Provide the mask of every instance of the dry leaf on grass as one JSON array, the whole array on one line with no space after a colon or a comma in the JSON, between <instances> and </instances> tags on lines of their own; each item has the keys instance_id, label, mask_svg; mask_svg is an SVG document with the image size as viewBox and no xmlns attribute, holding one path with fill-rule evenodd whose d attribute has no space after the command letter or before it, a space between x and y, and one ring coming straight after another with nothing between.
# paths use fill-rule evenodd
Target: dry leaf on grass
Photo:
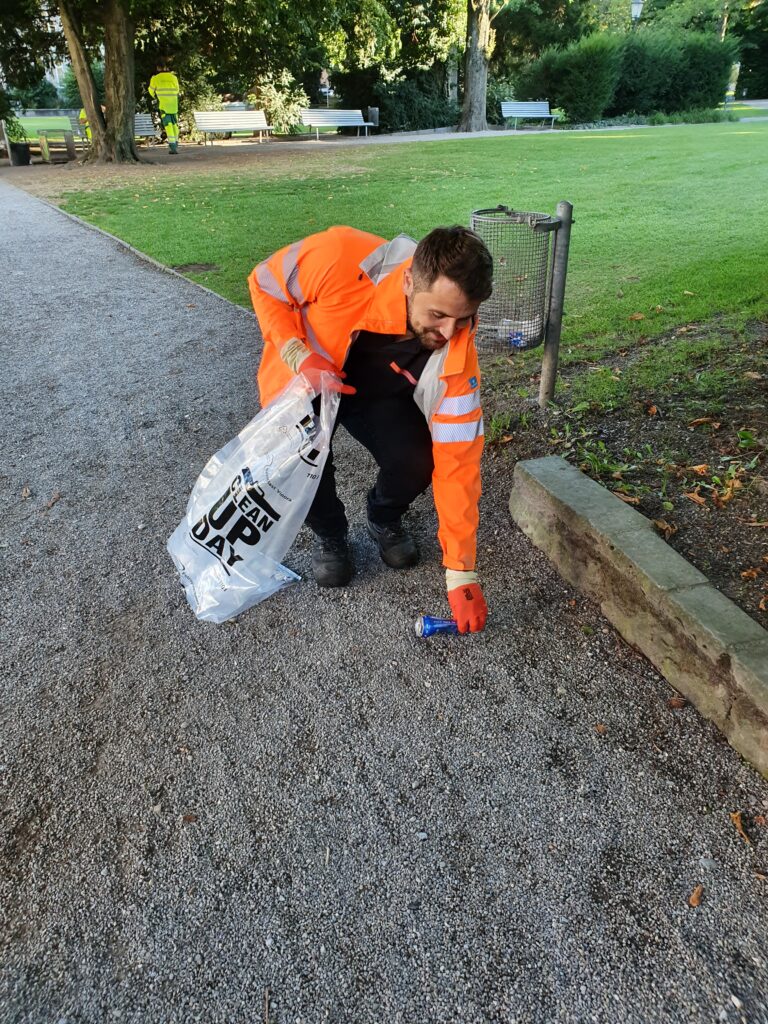
<instances>
[{"instance_id":1,"label":"dry leaf on grass","mask_svg":"<svg viewBox=\"0 0 768 1024\"><path fill-rule=\"evenodd\" d=\"M689 296L693 296L697 293L688 290L684 290L682 294Z\"/></svg>"},{"instance_id":2,"label":"dry leaf on grass","mask_svg":"<svg viewBox=\"0 0 768 1024\"><path fill-rule=\"evenodd\" d=\"M744 841L749 845L751 845L751 841L743 827L742 820L742 812L740 811L729 813L729 816L735 828Z\"/></svg>"},{"instance_id":3,"label":"dry leaf on grass","mask_svg":"<svg viewBox=\"0 0 768 1024\"><path fill-rule=\"evenodd\" d=\"M701 417L688 422L688 427L695 427L700 425L709 424L716 430L720 428L721 423L716 421L711 417Z\"/></svg>"},{"instance_id":4,"label":"dry leaf on grass","mask_svg":"<svg viewBox=\"0 0 768 1024\"><path fill-rule=\"evenodd\" d=\"M637 312L631 315L627 318L631 321L640 321L645 319L645 314L641 312Z\"/></svg>"},{"instance_id":5,"label":"dry leaf on grass","mask_svg":"<svg viewBox=\"0 0 768 1024\"><path fill-rule=\"evenodd\" d=\"M689 905L694 909L700 905L703 893L703 885L701 883L695 887L688 900Z\"/></svg>"}]
</instances>

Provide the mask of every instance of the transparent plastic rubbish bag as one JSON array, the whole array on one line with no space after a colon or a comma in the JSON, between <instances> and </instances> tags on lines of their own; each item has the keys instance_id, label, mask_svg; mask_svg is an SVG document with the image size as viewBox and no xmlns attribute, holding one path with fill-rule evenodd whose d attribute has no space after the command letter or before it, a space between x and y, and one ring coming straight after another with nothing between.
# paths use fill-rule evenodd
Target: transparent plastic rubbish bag
<instances>
[{"instance_id":1,"label":"transparent plastic rubbish bag","mask_svg":"<svg viewBox=\"0 0 768 1024\"><path fill-rule=\"evenodd\" d=\"M304 376L299 375L265 408L256 415L243 430L208 461L191 492L185 517L168 540L167 548L177 568L189 603L198 619L219 623L230 619L301 578L281 563L302 525L316 493L329 449L340 396L326 386L326 374L321 379L320 416L315 414L312 403L315 392Z\"/></svg>"}]
</instances>

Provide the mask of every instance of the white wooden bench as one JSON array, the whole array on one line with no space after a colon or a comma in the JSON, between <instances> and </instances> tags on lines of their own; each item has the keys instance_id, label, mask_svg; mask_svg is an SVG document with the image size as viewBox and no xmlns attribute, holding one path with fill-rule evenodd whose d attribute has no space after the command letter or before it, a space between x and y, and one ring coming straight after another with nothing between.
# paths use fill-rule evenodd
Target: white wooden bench
<instances>
[{"instance_id":1,"label":"white wooden bench","mask_svg":"<svg viewBox=\"0 0 768 1024\"><path fill-rule=\"evenodd\" d=\"M204 145L208 140L208 135L222 133L229 133L237 131L259 132L259 142L263 141L264 134L272 131L272 126L267 124L264 111L256 110L228 110L226 111L193 111L196 129L204 134Z\"/></svg>"},{"instance_id":2,"label":"white wooden bench","mask_svg":"<svg viewBox=\"0 0 768 1024\"><path fill-rule=\"evenodd\" d=\"M134 136L138 137L153 138L157 137L158 133L154 123L152 114L148 113L138 113L134 115Z\"/></svg>"},{"instance_id":3,"label":"white wooden bench","mask_svg":"<svg viewBox=\"0 0 768 1024\"><path fill-rule=\"evenodd\" d=\"M301 111L302 124L310 128L314 128L316 132L316 139L319 140L319 127L356 127L358 137L362 126L367 137L369 127L374 127L372 122L365 121L361 110L348 110L329 108L307 109Z\"/></svg>"},{"instance_id":4,"label":"white wooden bench","mask_svg":"<svg viewBox=\"0 0 768 1024\"><path fill-rule=\"evenodd\" d=\"M543 121L550 120L550 127L554 127L554 122L559 115L551 113L548 100L542 101L501 101L501 112L504 120L514 120L513 129L517 130L517 120L532 119Z\"/></svg>"}]
</instances>

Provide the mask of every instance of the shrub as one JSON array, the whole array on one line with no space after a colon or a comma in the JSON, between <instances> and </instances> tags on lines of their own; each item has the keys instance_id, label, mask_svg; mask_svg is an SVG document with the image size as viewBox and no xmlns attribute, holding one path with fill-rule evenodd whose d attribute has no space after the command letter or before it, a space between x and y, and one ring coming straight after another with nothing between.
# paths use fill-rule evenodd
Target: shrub
<instances>
[{"instance_id":1,"label":"shrub","mask_svg":"<svg viewBox=\"0 0 768 1024\"><path fill-rule=\"evenodd\" d=\"M629 113L649 114L663 107L662 98L672 75L682 59L681 48L685 38L678 33L645 31L632 33L624 38L620 75L613 99L606 112L607 116L616 116Z\"/></svg>"},{"instance_id":2,"label":"shrub","mask_svg":"<svg viewBox=\"0 0 768 1024\"><path fill-rule=\"evenodd\" d=\"M264 110L268 121L279 134L294 134L301 125L301 110L309 106L309 100L307 94L286 69L276 74L266 74L257 82L252 93L247 96L247 100L256 108Z\"/></svg>"},{"instance_id":3,"label":"shrub","mask_svg":"<svg viewBox=\"0 0 768 1024\"><path fill-rule=\"evenodd\" d=\"M522 99L548 99L551 106L562 107L571 121L592 121L598 119L611 104L620 75L622 55L622 38L608 34L594 34L581 39L562 50L547 50L519 80L517 96Z\"/></svg>"},{"instance_id":4,"label":"shrub","mask_svg":"<svg viewBox=\"0 0 768 1024\"><path fill-rule=\"evenodd\" d=\"M669 67L668 77L658 96L657 110L676 111L699 107L714 107L723 101L736 51L736 44L730 38L722 41L716 36L702 33L687 32L679 37L679 56Z\"/></svg>"},{"instance_id":5,"label":"shrub","mask_svg":"<svg viewBox=\"0 0 768 1024\"><path fill-rule=\"evenodd\" d=\"M489 78L486 96L486 119L489 124L503 124L500 103L505 100L511 100L515 98L515 86L512 80L508 78Z\"/></svg>"},{"instance_id":6,"label":"shrub","mask_svg":"<svg viewBox=\"0 0 768 1024\"><path fill-rule=\"evenodd\" d=\"M716 123L730 121L738 122L740 118L738 114L718 108L692 108L688 110L671 113L655 112L648 117L647 121L648 125L681 124Z\"/></svg>"},{"instance_id":7,"label":"shrub","mask_svg":"<svg viewBox=\"0 0 768 1024\"><path fill-rule=\"evenodd\" d=\"M392 82L380 82L374 85L373 92L380 111L380 126L389 131L409 131L450 126L457 124L459 116L459 107L447 99L431 76L420 75L416 77Z\"/></svg>"}]
</instances>

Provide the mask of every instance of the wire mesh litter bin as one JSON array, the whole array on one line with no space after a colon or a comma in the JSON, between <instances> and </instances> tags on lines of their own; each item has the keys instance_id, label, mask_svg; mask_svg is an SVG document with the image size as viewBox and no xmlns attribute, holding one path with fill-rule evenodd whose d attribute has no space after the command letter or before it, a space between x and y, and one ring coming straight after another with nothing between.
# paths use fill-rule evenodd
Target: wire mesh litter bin
<instances>
[{"instance_id":1,"label":"wire mesh litter bin","mask_svg":"<svg viewBox=\"0 0 768 1024\"><path fill-rule=\"evenodd\" d=\"M474 211L471 215L471 228L483 239L494 260L493 295L480 306L476 344L479 353L501 354L514 350L524 350L537 347L545 339L551 299L554 243L561 222L559 218L545 213L516 211L504 206Z\"/></svg>"}]
</instances>

